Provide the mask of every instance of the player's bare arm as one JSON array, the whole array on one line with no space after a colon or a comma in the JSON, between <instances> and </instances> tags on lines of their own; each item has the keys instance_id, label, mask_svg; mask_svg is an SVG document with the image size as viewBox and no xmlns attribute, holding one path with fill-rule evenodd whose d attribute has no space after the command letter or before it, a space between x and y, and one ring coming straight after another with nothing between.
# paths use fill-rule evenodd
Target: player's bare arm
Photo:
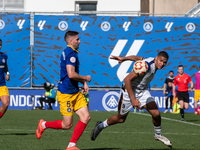
<instances>
[{"instance_id":1,"label":"player's bare arm","mask_svg":"<svg viewBox=\"0 0 200 150\"><path fill-rule=\"evenodd\" d=\"M190 84L190 91L193 91L193 81L191 81Z\"/></svg>"},{"instance_id":2,"label":"player's bare arm","mask_svg":"<svg viewBox=\"0 0 200 150\"><path fill-rule=\"evenodd\" d=\"M69 78L77 81L83 84L84 84L84 81L90 82L91 80L91 76L89 75L84 76L80 75L79 74L75 72L75 67L71 65L68 65L66 66Z\"/></svg>"},{"instance_id":3,"label":"player's bare arm","mask_svg":"<svg viewBox=\"0 0 200 150\"><path fill-rule=\"evenodd\" d=\"M6 77L5 77L8 82L10 79L10 75L8 70L7 61L5 64L5 69Z\"/></svg>"},{"instance_id":4,"label":"player's bare arm","mask_svg":"<svg viewBox=\"0 0 200 150\"><path fill-rule=\"evenodd\" d=\"M85 94L89 92L89 87L86 81L84 81L84 89L83 94Z\"/></svg>"},{"instance_id":5,"label":"player's bare arm","mask_svg":"<svg viewBox=\"0 0 200 150\"><path fill-rule=\"evenodd\" d=\"M166 84L167 83L164 83L163 89L163 93L165 96Z\"/></svg>"},{"instance_id":6,"label":"player's bare arm","mask_svg":"<svg viewBox=\"0 0 200 150\"><path fill-rule=\"evenodd\" d=\"M131 84L131 81L135 79L137 76L133 70L129 75L128 74L124 80L126 89L129 95L131 100L132 106L134 106L138 109L140 109L141 102L140 104L139 100L136 99L133 92Z\"/></svg>"},{"instance_id":7,"label":"player's bare arm","mask_svg":"<svg viewBox=\"0 0 200 150\"><path fill-rule=\"evenodd\" d=\"M176 96L175 91L175 85L173 83L172 85L173 89L172 87L173 91L173 95L175 99Z\"/></svg>"},{"instance_id":8,"label":"player's bare arm","mask_svg":"<svg viewBox=\"0 0 200 150\"><path fill-rule=\"evenodd\" d=\"M115 56L111 55L110 59L115 59L116 60L120 63L122 63L124 61L129 60L134 61L143 60L143 57L133 55L131 56L123 57Z\"/></svg>"}]
</instances>

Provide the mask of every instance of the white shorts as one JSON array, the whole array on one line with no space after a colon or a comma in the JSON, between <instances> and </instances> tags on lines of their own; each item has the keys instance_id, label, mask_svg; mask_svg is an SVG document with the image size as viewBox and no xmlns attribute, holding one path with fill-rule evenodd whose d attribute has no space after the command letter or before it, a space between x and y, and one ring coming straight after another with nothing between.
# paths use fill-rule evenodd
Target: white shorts
<instances>
[{"instance_id":1,"label":"white shorts","mask_svg":"<svg viewBox=\"0 0 200 150\"><path fill-rule=\"evenodd\" d=\"M124 89L121 89L120 92L120 96L118 104L118 112L122 115L127 115L132 107L133 107L131 101L131 100L126 89L124 92ZM148 90L144 90L141 92L142 91L138 92L134 91L133 90L135 98L139 100L141 104L140 106L142 109L142 107L150 102L155 101L154 98L153 98Z\"/></svg>"}]
</instances>

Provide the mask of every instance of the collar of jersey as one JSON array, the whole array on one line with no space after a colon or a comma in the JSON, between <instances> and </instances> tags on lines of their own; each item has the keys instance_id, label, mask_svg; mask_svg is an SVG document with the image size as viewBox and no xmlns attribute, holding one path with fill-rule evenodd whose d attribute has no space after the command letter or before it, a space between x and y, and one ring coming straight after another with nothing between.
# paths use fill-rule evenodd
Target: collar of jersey
<instances>
[{"instance_id":1,"label":"collar of jersey","mask_svg":"<svg viewBox=\"0 0 200 150\"><path fill-rule=\"evenodd\" d=\"M72 49L78 53L79 51L75 49L70 45L67 45L67 47L71 47Z\"/></svg>"}]
</instances>

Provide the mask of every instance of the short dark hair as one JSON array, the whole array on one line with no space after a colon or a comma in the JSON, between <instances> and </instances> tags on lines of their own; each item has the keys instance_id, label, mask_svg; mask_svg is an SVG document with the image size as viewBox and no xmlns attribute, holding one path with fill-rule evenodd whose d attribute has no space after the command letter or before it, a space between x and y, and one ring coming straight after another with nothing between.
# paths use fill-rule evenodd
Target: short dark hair
<instances>
[{"instance_id":1,"label":"short dark hair","mask_svg":"<svg viewBox=\"0 0 200 150\"><path fill-rule=\"evenodd\" d=\"M170 70L169 73L171 72L174 73L174 71L172 70Z\"/></svg>"},{"instance_id":2,"label":"short dark hair","mask_svg":"<svg viewBox=\"0 0 200 150\"><path fill-rule=\"evenodd\" d=\"M169 57L168 53L164 51L160 51L157 56L161 56L165 58L169 59Z\"/></svg>"},{"instance_id":3,"label":"short dark hair","mask_svg":"<svg viewBox=\"0 0 200 150\"><path fill-rule=\"evenodd\" d=\"M1 38L0 41L2 42Z\"/></svg>"},{"instance_id":4,"label":"short dark hair","mask_svg":"<svg viewBox=\"0 0 200 150\"><path fill-rule=\"evenodd\" d=\"M66 42L66 38L69 36L75 36L79 34L79 32L75 31L67 31L65 34L64 39Z\"/></svg>"},{"instance_id":5,"label":"short dark hair","mask_svg":"<svg viewBox=\"0 0 200 150\"><path fill-rule=\"evenodd\" d=\"M179 65L178 68L181 67L185 68L182 66L184 65Z\"/></svg>"}]
</instances>

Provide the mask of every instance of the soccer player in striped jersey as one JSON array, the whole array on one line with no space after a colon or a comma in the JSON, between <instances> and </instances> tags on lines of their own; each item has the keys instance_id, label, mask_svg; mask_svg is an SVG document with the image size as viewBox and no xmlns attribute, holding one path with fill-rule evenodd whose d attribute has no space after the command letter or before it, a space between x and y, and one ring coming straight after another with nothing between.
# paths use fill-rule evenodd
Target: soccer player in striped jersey
<instances>
[{"instance_id":1,"label":"soccer player in striped jersey","mask_svg":"<svg viewBox=\"0 0 200 150\"><path fill-rule=\"evenodd\" d=\"M0 99L2 103L2 106L0 108L0 118L2 118L2 117L5 113L9 105L9 96L8 87L7 89L5 78L8 82L10 79L10 75L8 70L7 57L8 59L7 54L6 54L2 52L0 52ZM2 47L2 41L0 38L0 51Z\"/></svg>"},{"instance_id":2,"label":"soccer player in striped jersey","mask_svg":"<svg viewBox=\"0 0 200 150\"><path fill-rule=\"evenodd\" d=\"M120 96L118 104L118 114L114 115L102 122L98 121L95 127L92 131L91 136L91 140L95 140L96 138L103 129L112 125L125 122L127 116L129 112L132 107L136 107L137 109L144 108L152 115L152 119L154 126L155 134L154 138L162 142L166 145L170 147L172 146L172 144L170 140L169 140L161 134L161 118L160 113L154 99L151 95L148 89L148 86L151 81L154 77L155 74L158 69L162 69L166 64L168 60L169 56L168 55L165 51L162 51L158 53L158 54L155 58L151 57L147 58L136 56L121 57L115 56L111 56L111 59L115 59L116 60L120 63L127 60L135 61L142 60L148 63L149 68L144 76L139 76L133 71L132 71L125 77L124 82L124 87L123 85L120 91Z\"/></svg>"}]
</instances>

